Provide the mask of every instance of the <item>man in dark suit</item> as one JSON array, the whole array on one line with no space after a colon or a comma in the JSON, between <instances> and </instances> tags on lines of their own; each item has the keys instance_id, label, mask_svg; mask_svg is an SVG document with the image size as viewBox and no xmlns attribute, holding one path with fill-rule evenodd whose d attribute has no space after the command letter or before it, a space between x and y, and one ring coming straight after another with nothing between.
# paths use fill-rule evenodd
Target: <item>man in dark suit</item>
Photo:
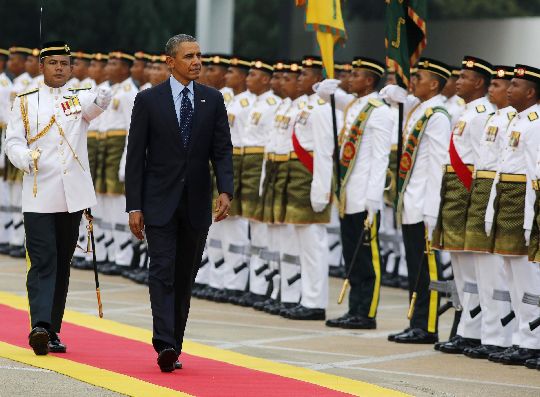
<instances>
[{"instance_id":1,"label":"man in dark suit","mask_svg":"<svg viewBox=\"0 0 540 397\"><path fill-rule=\"evenodd\" d=\"M227 115L220 91L195 82L201 70L201 51L194 37L180 34L170 38L166 45L167 64L171 71L171 77L163 83L138 93L133 109L128 141L125 177L127 211L131 232L142 241L145 232L150 256L149 287L153 320L153 345L158 355L158 366L165 373L182 367L177 360L180 353L190 304L191 290L211 220L211 188L209 166L211 161L215 174L219 196L216 202L214 220L220 221L228 216L233 188L232 148Z\"/></svg>"}]
</instances>

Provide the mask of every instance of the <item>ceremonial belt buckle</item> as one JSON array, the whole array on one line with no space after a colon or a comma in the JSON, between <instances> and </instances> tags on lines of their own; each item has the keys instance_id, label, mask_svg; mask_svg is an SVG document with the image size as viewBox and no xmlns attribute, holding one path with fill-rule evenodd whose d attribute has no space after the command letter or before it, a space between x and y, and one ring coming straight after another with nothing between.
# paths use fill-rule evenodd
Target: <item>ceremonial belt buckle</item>
<instances>
[{"instance_id":1,"label":"ceremonial belt buckle","mask_svg":"<svg viewBox=\"0 0 540 397\"><path fill-rule=\"evenodd\" d=\"M505 183L503 182L518 183L526 183L526 175L520 174L503 174L505 173L501 174L500 175L499 181Z\"/></svg>"},{"instance_id":2,"label":"ceremonial belt buckle","mask_svg":"<svg viewBox=\"0 0 540 397\"><path fill-rule=\"evenodd\" d=\"M255 154L264 154L265 148L262 146L251 146L249 147L244 147L243 149L243 153L244 155Z\"/></svg>"},{"instance_id":3,"label":"ceremonial belt buckle","mask_svg":"<svg viewBox=\"0 0 540 397\"><path fill-rule=\"evenodd\" d=\"M240 156L244 154L244 148L242 147L233 147L233 155Z\"/></svg>"}]
</instances>

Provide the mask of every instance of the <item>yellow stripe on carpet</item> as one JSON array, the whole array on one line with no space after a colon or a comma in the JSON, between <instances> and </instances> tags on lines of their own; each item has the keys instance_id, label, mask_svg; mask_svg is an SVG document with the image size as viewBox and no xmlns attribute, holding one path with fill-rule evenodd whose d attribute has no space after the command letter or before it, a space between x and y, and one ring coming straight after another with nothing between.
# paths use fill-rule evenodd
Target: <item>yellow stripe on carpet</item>
<instances>
[{"instance_id":1,"label":"yellow stripe on carpet","mask_svg":"<svg viewBox=\"0 0 540 397\"><path fill-rule=\"evenodd\" d=\"M177 397L190 396L189 394L183 393L142 381L132 377L101 369L54 356L55 355L37 356L30 350L0 342L0 356L18 362L53 371L87 383L130 396L137 397L159 396L162 397Z\"/></svg>"},{"instance_id":2,"label":"yellow stripe on carpet","mask_svg":"<svg viewBox=\"0 0 540 397\"><path fill-rule=\"evenodd\" d=\"M187 340L184 340L183 349L187 354L228 363L241 367L273 374L318 385L333 390L358 395L365 397L397 397L408 396L407 394L364 382L294 366L275 362L209 346ZM152 337L152 331L93 316L72 311L66 310L63 320L71 323L98 331L150 344ZM12 294L0 291L0 303L21 310L26 310L25 298Z\"/></svg>"}]
</instances>

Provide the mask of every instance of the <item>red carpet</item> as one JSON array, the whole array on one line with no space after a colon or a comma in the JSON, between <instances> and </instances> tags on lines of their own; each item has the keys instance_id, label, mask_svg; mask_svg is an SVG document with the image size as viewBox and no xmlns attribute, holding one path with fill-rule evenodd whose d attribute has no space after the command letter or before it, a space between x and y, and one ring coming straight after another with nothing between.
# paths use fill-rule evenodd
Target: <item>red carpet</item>
<instances>
[{"instance_id":1,"label":"red carpet","mask_svg":"<svg viewBox=\"0 0 540 397\"><path fill-rule=\"evenodd\" d=\"M349 396L350 394L336 391L309 383L213 360L182 353L181 359L184 369L170 373L161 373L156 363L156 354L151 345L64 322L61 334L62 339L68 346L68 353L56 356L69 360L129 376L157 385L198 396L240 396L244 397L277 396ZM9 319L9 327L3 326L0 330L0 340L9 344L29 349L27 338L29 328L27 312L0 304L0 319Z\"/></svg>"}]
</instances>

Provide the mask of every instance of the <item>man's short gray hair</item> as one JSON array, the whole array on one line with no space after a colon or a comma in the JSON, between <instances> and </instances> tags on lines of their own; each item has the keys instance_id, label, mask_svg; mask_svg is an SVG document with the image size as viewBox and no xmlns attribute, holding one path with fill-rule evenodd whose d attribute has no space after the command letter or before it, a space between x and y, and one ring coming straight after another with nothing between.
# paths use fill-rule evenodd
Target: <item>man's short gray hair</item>
<instances>
[{"instance_id":1,"label":"man's short gray hair","mask_svg":"<svg viewBox=\"0 0 540 397\"><path fill-rule=\"evenodd\" d=\"M187 34L177 34L169 39L166 44L165 48L165 52L167 56L175 57L178 51L178 49L181 43L186 42L194 42L198 41L192 36Z\"/></svg>"}]
</instances>

